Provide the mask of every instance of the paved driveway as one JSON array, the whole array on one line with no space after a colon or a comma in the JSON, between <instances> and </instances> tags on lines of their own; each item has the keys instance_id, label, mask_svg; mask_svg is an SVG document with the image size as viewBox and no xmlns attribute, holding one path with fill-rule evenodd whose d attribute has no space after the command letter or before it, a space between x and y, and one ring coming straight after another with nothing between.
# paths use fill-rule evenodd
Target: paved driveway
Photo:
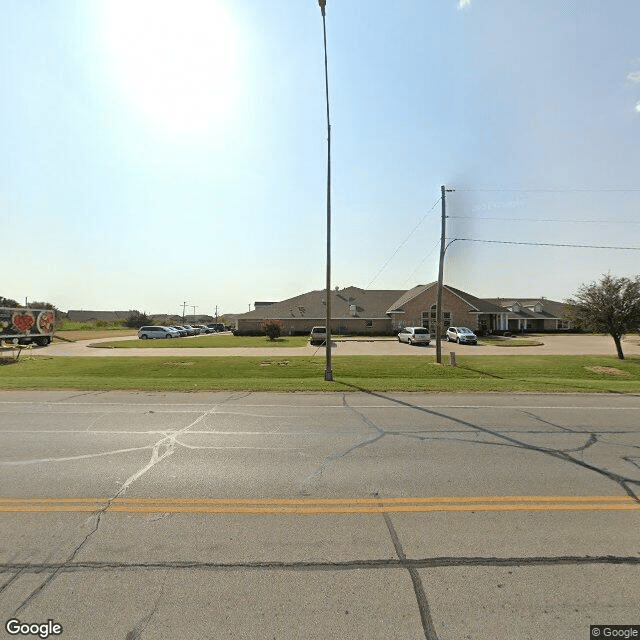
<instances>
[{"instance_id":1,"label":"paved driveway","mask_svg":"<svg viewBox=\"0 0 640 640\"><path fill-rule=\"evenodd\" d=\"M55 356L184 356L294 356L299 355L324 357L325 347L307 345L302 347L288 348L203 348L173 347L134 349L91 348L90 344L115 340L112 338L65 343L57 343L44 347L34 348L33 354ZM447 357L451 351L461 355L616 355L615 347L612 339L607 336L579 335L550 335L539 338L543 345L528 347L504 347L480 344L476 346L442 342L442 352ZM398 342L394 339L360 339L342 339L334 343L333 354L337 356L342 355L396 355L435 356L435 342L426 347L416 347ZM640 355L640 337L632 334L623 343L624 355Z\"/></svg>"}]
</instances>

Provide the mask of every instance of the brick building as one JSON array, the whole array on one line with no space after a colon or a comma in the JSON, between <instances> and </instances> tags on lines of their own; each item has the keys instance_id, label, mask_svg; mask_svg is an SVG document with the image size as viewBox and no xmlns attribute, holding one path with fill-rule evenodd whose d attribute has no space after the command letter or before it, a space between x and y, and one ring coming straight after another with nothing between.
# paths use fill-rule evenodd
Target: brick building
<instances>
[{"instance_id":1,"label":"brick building","mask_svg":"<svg viewBox=\"0 0 640 640\"><path fill-rule=\"evenodd\" d=\"M331 290L332 334L367 334L376 335L395 334L404 326L424 326L430 329L431 334L435 335L437 293L437 283L419 285L409 290L367 290L353 287ZM464 326L482 333L510 331L553 331L571 328L564 319L564 304L546 299L483 299L445 284L443 288L443 317L445 330L448 326ZM272 320L280 323L284 334L308 334L313 326L326 324L326 290L316 290L280 302L256 304L256 309L236 317L236 329L239 334L260 333L265 322Z\"/></svg>"}]
</instances>

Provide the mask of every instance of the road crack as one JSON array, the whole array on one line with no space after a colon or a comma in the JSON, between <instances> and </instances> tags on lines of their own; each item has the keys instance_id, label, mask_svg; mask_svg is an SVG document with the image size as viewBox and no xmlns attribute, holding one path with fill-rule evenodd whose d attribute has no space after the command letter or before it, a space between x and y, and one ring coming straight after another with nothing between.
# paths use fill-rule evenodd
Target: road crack
<instances>
[{"instance_id":1,"label":"road crack","mask_svg":"<svg viewBox=\"0 0 640 640\"><path fill-rule=\"evenodd\" d=\"M142 634L155 614L158 608L164 589L169 573L167 569L158 594L155 601L154 605L150 613L146 616L130 631L126 634L125 640L138 640L142 635Z\"/></svg>"},{"instance_id":2,"label":"road crack","mask_svg":"<svg viewBox=\"0 0 640 640\"><path fill-rule=\"evenodd\" d=\"M396 531L390 516L385 513L383 517L393 543L396 553L401 564L405 565L411 578L416 599L419 611L424 634L426 640L438 640L423 585L420 576L416 567L408 564L407 559Z\"/></svg>"},{"instance_id":3,"label":"road crack","mask_svg":"<svg viewBox=\"0 0 640 640\"><path fill-rule=\"evenodd\" d=\"M173 454L177 443L177 438L215 412L219 404L216 404L213 408L206 411L184 428L166 433L160 440L153 445L151 458L145 466L126 480L115 494L106 500L104 506L94 514L95 520L94 527L74 549L65 562L52 571L20 604L12 614L16 617L29 603L40 595L55 579L66 566L72 563L76 557L98 530L104 513L112 506L113 501L122 496L132 484L165 458Z\"/></svg>"},{"instance_id":4,"label":"road crack","mask_svg":"<svg viewBox=\"0 0 640 640\"><path fill-rule=\"evenodd\" d=\"M412 559L388 558L328 562L296 562L266 561L221 563L196 561L176 561L133 563L110 561L92 561L65 563L20 563L0 564L0 572L21 572L25 574L36 574L44 571L66 573L85 573L97 571L191 571L195 570L202 571L224 572L241 570L264 571L353 571L365 569L379 570L392 569L426 569L444 567L494 567L507 566L524 567L572 565L617 565L640 566L640 556L603 555L599 556L585 555L587 556L540 556L506 557L484 556L448 556Z\"/></svg>"}]
</instances>

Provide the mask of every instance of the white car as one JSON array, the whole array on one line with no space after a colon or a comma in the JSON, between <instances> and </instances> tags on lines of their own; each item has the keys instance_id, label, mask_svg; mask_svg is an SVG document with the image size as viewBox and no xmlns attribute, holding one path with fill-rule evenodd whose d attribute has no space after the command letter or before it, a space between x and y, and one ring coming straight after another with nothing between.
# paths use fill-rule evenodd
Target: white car
<instances>
[{"instance_id":1,"label":"white car","mask_svg":"<svg viewBox=\"0 0 640 640\"><path fill-rule=\"evenodd\" d=\"M412 345L418 344L429 345L430 341L430 336L429 329L424 327L405 327L399 332L397 337L399 342L405 342Z\"/></svg>"},{"instance_id":2,"label":"white car","mask_svg":"<svg viewBox=\"0 0 640 640\"><path fill-rule=\"evenodd\" d=\"M310 336L310 345L319 344L325 344L327 339L326 326L316 326L312 328Z\"/></svg>"},{"instance_id":3,"label":"white car","mask_svg":"<svg viewBox=\"0 0 640 640\"><path fill-rule=\"evenodd\" d=\"M477 345L477 337L468 327L449 327L446 334L448 341L452 341L461 344L470 344Z\"/></svg>"}]
</instances>

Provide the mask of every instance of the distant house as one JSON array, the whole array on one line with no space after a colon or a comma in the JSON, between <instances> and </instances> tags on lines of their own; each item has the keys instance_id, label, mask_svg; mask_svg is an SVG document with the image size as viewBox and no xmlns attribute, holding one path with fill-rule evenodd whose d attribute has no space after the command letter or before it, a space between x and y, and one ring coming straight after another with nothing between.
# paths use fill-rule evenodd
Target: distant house
<instances>
[{"instance_id":1,"label":"distant house","mask_svg":"<svg viewBox=\"0 0 640 640\"><path fill-rule=\"evenodd\" d=\"M367 290L353 287L331 290L331 331L336 334L393 334L405 326L425 326L434 336L436 331L437 299L437 282L419 285L409 290ZM511 331L552 331L570 328L563 318L564 304L543 298L514 300L480 298L445 284L442 299L444 328L451 326L465 326L484 333ZM285 334L309 333L312 327L326 324L326 290L316 290L279 302L256 306L255 310L236 316L236 329L239 334L259 333L266 321L273 320L280 322Z\"/></svg>"}]
</instances>

